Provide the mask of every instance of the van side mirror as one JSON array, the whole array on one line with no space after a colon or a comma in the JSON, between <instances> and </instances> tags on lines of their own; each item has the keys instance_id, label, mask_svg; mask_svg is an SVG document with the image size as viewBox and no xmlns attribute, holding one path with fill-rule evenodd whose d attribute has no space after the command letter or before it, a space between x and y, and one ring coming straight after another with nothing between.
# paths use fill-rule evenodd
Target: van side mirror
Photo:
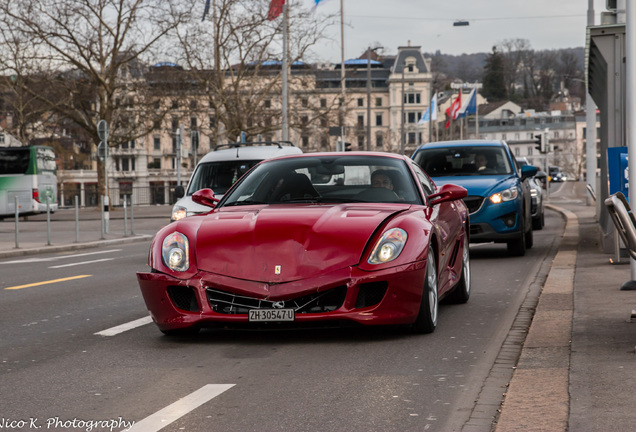
<instances>
[{"instance_id":1,"label":"van side mirror","mask_svg":"<svg viewBox=\"0 0 636 432\"><path fill-rule=\"evenodd\" d=\"M185 194L185 192L183 186L179 185L177 185L174 190L174 195L176 199L178 199L182 198Z\"/></svg>"}]
</instances>

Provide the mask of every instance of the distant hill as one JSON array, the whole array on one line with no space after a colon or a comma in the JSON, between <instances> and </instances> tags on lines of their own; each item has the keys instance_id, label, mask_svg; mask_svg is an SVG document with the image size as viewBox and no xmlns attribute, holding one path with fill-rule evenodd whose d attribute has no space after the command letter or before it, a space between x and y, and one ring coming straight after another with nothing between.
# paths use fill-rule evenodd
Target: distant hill
<instances>
[{"instance_id":1,"label":"distant hill","mask_svg":"<svg viewBox=\"0 0 636 432\"><path fill-rule=\"evenodd\" d=\"M439 51L432 53L424 53L424 56L432 59L432 67L435 74L441 73L450 79L456 78L466 82L479 82L482 80L483 70L486 59L491 53L482 53L455 55L444 54ZM582 73L584 69L585 47L573 48L551 50L535 50L536 54L549 51L557 53L557 57L561 57L566 52L574 54L578 61L578 68Z\"/></svg>"}]
</instances>

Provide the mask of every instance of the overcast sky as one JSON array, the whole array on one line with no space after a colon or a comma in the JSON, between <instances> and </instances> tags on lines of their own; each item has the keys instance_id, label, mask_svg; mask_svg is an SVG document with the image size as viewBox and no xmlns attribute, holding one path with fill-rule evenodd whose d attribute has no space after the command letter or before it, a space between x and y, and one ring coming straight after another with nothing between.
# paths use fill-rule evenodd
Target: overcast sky
<instances>
[{"instance_id":1,"label":"overcast sky","mask_svg":"<svg viewBox=\"0 0 636 432\"><path fill-rule=\"evenodd\" d=\"M527 39L534 50L585 47L585 30L587 23L588 0L344 0L344 19L345 59L357 58L370 46L384 46L384 54L396 54L398 46L420 46L423 52L430 53L438 50L442 53L456 55L492 51L492 47L507 39ZM329 36L332 40L315 49L316 61L340 62L340 27L338 23L329 29ZM340 13L340 0L321 0L315 11L317 13ZM600 13L605 11L605 0L594 0L595 24L600 24ZM469 26L453 26L454 21L469 20ZM292 0L311 6L315 0Z\"/></svg>"}]
</instances>

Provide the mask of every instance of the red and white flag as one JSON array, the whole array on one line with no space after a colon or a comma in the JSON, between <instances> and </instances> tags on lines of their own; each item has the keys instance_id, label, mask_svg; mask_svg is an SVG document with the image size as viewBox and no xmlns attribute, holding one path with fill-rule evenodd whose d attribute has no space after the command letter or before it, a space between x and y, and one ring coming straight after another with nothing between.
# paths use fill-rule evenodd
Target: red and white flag
<instances>
[{"instance_id":1,"label":"red and white flag","mask_svg":"<svg viewBox=\"0 0 636 432\"><path fill-rule=\"evenodd\" d=\"M285 0L271 0L269 9L268 14L268 20L272 21L276 18L282 13L283 9L283 5L285 4Z\"/></svg>"},{"instance_id":2,"label":"red and white flag","mask_svg":"<svg viewBox=\"0 0 636 432\"><path fill-rule=\"evenodd\" d=\"M455 121L458 117L459 111L461 107L461 99L462 93L460 88L457 98L453 102L450 107L446 109L446 114L448 118L445 127L447 130L450 126L451 119Z\"/></svg>"}]
</instances>

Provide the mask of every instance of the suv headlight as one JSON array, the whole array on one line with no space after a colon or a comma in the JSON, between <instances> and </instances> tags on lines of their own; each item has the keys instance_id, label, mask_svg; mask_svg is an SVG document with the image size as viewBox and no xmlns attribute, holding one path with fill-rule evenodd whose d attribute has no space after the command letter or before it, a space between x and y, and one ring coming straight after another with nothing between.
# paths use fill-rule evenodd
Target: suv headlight
<instances>
[{"instance_id":1,"label":"suv headlight","mask_svg":"<svg viewBox=\"0 0 636 432\"><path fill-rule=\"evenodd\" d=\"M405 230L398 228L393 228L384 233L378 241L373 249L367 262L370 264L381 264L392 261L397 258L403 249L408 236Z\"/></svg>"},{"instance_id":2,"label":"suv headlight","mask_svg":"<svg viewBox=\"0 0 636 432\"><path fill-rule=\"evenodd\" d=\"M172 212L171 220L173 221L177 221L182 219L186 217L187 215L187 210L185 207L179 206L174 206Z\"/></svg>"},{"instance_id":3,"label":"suv headlight","mask_svg":"<svg viewBox=\"0 0 636 432\"><path fill-rule=\"evenodd\" d=\"M513 200L517 198L519 193L518 188L515 186L500 192L494 194L489 197L490 201L495 204L499 204L499 203Z\"/></svg>"},{"instance_id":4,"label":"suv headlight","mask_svg":"<svg viewBox=\"0 0 636 432\"><path fill-rule=\"evenodd\" d=\"M162 244L162 258L164 265L174 271L182 272L188 270L189 266L189 242L186 236L178 232L174 232L165 238Z\"/></svg>"}]
</instances>

